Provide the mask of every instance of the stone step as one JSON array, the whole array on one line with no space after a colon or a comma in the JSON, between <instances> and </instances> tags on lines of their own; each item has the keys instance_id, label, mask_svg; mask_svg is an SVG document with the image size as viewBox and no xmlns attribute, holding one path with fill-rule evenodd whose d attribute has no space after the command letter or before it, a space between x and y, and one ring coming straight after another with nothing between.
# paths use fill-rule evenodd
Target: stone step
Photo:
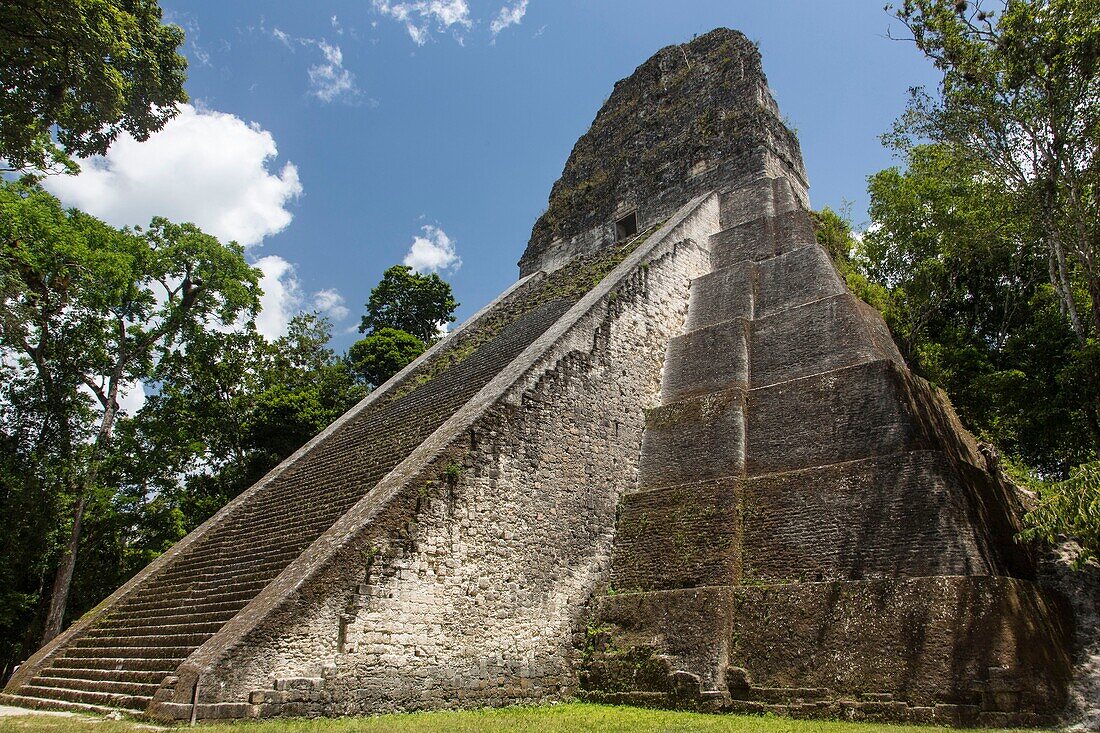
<instances>
[{"instance_id":1,"label":"stone step","mask_svg":"<svg viewBox=\"0 0 1100 733\"><path fill-rule=\"evenodd\" d=\"M132 606L122 607L112 612L111 617L112 621L133 622L137 623L149 620L157 622L164 618L185 617L205 618L223 614L236 615L245 604L239 601L197 602L178 604L174 603L161 606Z\"/></svg>"},{"instance_id":2,"label":"stone step","mask_svg":"<svg viewBox=\"0 0 1100 733\"><path fill-rule=\"evenodd\" d=\"M168 659L124 658L116 656L88 657L67 657L63 656L51 661L51 668L64 670L75 669L87 670L92 669L114 671L137 672L155 672L165 675L173 673L178 668L178 663Z\"/></svg>"},{"instance_id":3,"label":"stone step","mask_svg":"<svg viewBox=\"0 0 1100 733\"><path fill-rule=\"evenodd\" d=\"M646 411L646 426L643 434L639 471L639 487L643 490L689 483L742 473L745 463L745 391L738 388L681 400Z\"/></svg>"},{"instance_id":4,"label":"stone step","mask_svg":"<svg viewBox=\"0 0 1100 733\"><path fill-rule=\"evenodd\" d=\"M14 694L0 693L0 703L30 709L55 710L70 712L87 713L102 715L108 715L120 713L135 717L144 715L144 708L140 709L87 704L63 700L48 699Z\"/></svg>"},{"instance_id":5,"label":"stone step","mask_svg":"<svg viewBox=\"0 0 1100 733\"><path fill-rule=\"evenodd\" d=\"M72 667L67 668L47 667L38 673L37 678L60 678L71 679L112 681L152 685L155 689L171 671L108 669L103 669Z\"/></svg>"},{"instance_id":6,"label":"stone step","mask_svg":"<svg viewBox=\"0 0 1100 733\"><path fill-rule=\"evenodd\" d=\"M141 635L129 636L100 636L93 633L81 638L74 643L72 648L93 647L101 647L108 644L113 647L121 649L133 647L141 647L165 645L178 647L187 646L197 647L206 641L212 635L205 633Z\"/></svg>"},{"instance_id":7,"label":"stone step","mask_svg":"<svg viewBox=\"0 0 1100 733\"><path fill-rule=\"evenodd\" d=\"M225 610L190 613L155 613L140 615L136 613L124 614L120 611L116 611L96 624L97 629L107 630L111 629L134 630L163 626L169 627L174 626L184 627L190 624L200 625L211 624L216 624L220 627L238 612L236 605Z\"/></svg>"},{"instance_id":8,"label":"stone step","mask_svg":"<svg viewBox=\"0 0 1100 733\"><path fill-rule=\"evenodd\" d=\"M251 518L245 526L226 528L211 540L210 549L226 551L232 553L257 541L287 540L296 541L303 537L310 537L316 535L339 517L344 504L339 497L318 497L294 497L295 501L319 501L324 499L333 503L319 504L314 508L297 513L263 515Z\"/></svg>"},{"instance_id":9,"label":"stone step","mask_svg":"<svg viewBox=\"0 0 1100 733\"><path fill-rule=\"evenodd\" d=\"M135 602L128 605L127 609L138 610L173 608L188 606L202 607L214 604L249 600L259 593L274 577L218 588L197 588L193 592L181 591L159 594L154 598Z\"/></svg>"},{"instance_id":10,"label":"stone step","mask_svg":"<svg viewBox=\"0 0 1100 733\"><path fill-rule=\"evenodd\" d=\"M153 582L171 584L197 577L234 573L253 564L282 561L287 564L307 548L312 541L332 524L327 518L324 526L315 528L302 535L282 533L278 537L240 538L235 537L228 540L230 548L210 548L207 556L200 560L174 566Z\"/></svg>"},{"instance_id":11,"label":"stone step","mask_svg":"<svg viewBox=\"0 0 1100 733\"><path fill-rule=\"evenodd\" d=\"M119 708L138 711L145 709L153 696L147 696L78 690L71 689L64 687L49 687L37 685L25 685L20 688L20 695L26 697L46 699L53 701L65 701L89 705L96 705L108 708Z\"/></svg>"},{"instance_id":12,"label":"stone step","mask_svg":"<svg viewBox=\"0 0 1100 733\"><path fill-rule=\"evenodd\" d=\"M265 566L256 566L251 569L242 569L239 573L222 575L214 574L203 577L196 577L187 582L181 581L168 586L156 587L151 587L148 594L164 598L173 597L185 597L189 595L204 595L212 589L229 588L261 581L268 582L276 577L285 569L289 562L281 562Z\"/></svg>"},{"instance_id":13,"label":"stone step","mask_svg":"<svg viewBox=\"0 0 1100 733\"><path fill-rule=\"evenodd\" d=\"M639 489L644 490L689 483L744 472L749 477L833 464L899 452L936 449L943 416L953 414L942 395L907 373L894 359L877 359L746 390L736 388L678 400L647 411L640 460ZM957 458L979 468L985 463L974 442L960 438L945 448Z\"/></svg>"},{"instance_id":14,"label":"stone step","mask_svg":"<svg viewBox=\"0 0 1100 733\"><path fill-rule=\"evenodd\" d=\"M50 688L61 688L75 690L113 694L133 695L152 698L160 683L142 683L113 679L97 678L93 679L76 677L45 676L40 674L34 679L34 684Z\"/></svg>"},{"instance_id":15,"label":"stone step","mask_svg":"<svg viewBox=\"0 0 1100 733\"><path fill-rule=\"evenodd\" d=\"M99 629L91 629L87 638L59 650L60 657L51 661L52 672L28 686L35 696L46 695L66 703L124 705L118 685L127 683L160 685L156 678L142 683L131 675L138 672L171 674L193 649L261 592L279 573L375 484L562 315L571 303L559 298L536 309L497 333L490 349L480 349L418 389L394 401L383 402L354 417L276 479L235 508L227 523L211 528L207 535L114 607ZM201 716L254 711L254 706L233 704L226 706L202 705ZM145 699L128 701L137 708L145 708ZM111 682L107 688L87 682ZM185 716L192 707L183 705Z\"/></svg>"},{"instance_id":16,"label":"stone step","mask_svg":"<svg viewBox=\"0 0 1100 733\"><path fill-rule=\"evenodd\" d=\"M108 639L145 635L160 636L186 634L199 634L212 635L223 627L230 616L221 621L148 624L144 626L138 625L115 625L98 624L90 630L83 638L89 638L94 637Z\"/></svg>"},{"instance_id":17,"label":"stone step","mask_svg":"<svg viewBox=\"0 0 1100 733\"><path fill-rule=\"evenodd\" d=\"M137 646L125 648L125 655L119 654L124 650L118 647L100 646L70 646L65 649L65 659L95 659L116 658L122 660L181 660L187 657L196 647L188 645L182 646L153 645L143 647ZM118 668L123 669L133 668L125 663L120 663Z\"/></svg>"},{"instance_id":18,"label":"stone step","mask_svg":"<svg viewBox=\"0 0 1100 733\"><path fill-rule=\"evenodd\" d=\"M743 261L711 272L695 279L691 284L689 312L686 328L690 331L737 318L758 319L831 296L849 293L825 250L815 244L796 249L762 262Z\"/></svg>"},{"instance_id":19,"label":"stone step","mask_svg":"<svg viewBox=\"0 0 1100 733\"><path fill-rule=\"evenodd\" d=\"M318 487L316 491L296 494L292 497L260 496L236 519L214 529L193 552L189 559L203 560L219 552L235 553L241 547L257 540L294 541L316 534L328 526L363 495L363 488L337 493Z\"/></svg>"},{"instance_id":20,"label":"stone step","mask_svg":"<svg viewBox=\"0 0 1100 733\"><path fill-rule=\"evenodd\" d=\"M260 566L269 567L285 566L302 553L298 543L294 543L261 552L256 552L224 561L217 558L211 558L202 565L172 567L154 581L159 586L194 579L208 579L232 574L241 569Z\"/></svg>"}]
</instances>

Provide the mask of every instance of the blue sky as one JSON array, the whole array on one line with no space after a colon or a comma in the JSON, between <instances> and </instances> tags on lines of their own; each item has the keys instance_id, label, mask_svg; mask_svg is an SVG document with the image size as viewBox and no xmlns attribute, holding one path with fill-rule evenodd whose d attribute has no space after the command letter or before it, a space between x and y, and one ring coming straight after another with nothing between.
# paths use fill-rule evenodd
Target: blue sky
<instances>
[{"instance_id":1,"label":"blue sky","mask_svg":"<svg viewBox=\"0 0 1100 733\"><path fill-rule=\"evenodd\" d=\"M145 224L152 214L191 219L213 233L240 240L265 273L267 314L261 326L274 336L297 309L321 309L336 321L334 347L343 351L353 340L363 304L385 268L409 257L423 269L434 267L455 286L460 322L515 280L519 256L577 137L585 131L614 84L658 49L720 26L734 27L759 43L774 96L801 140L815 208L848 204L857 226L866 218L866 176L895 162L877 139L904 108L908 86L935 83L934 72L911 45L885 38L892 21L878 0L807 1L601 0L359 0L355 2L190 2L161 0L167 19L186 28L191 103L179 120L146 143L122 140L104 160L89 161L81 178L49 184L64 200L118 224Z\"/></svg>"}]
</instances>

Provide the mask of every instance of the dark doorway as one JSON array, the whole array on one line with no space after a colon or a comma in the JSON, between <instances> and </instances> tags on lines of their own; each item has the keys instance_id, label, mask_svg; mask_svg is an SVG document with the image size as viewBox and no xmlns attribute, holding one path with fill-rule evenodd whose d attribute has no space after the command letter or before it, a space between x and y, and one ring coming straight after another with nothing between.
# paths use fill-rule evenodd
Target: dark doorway
<instances>
[{"instance_id":1,"label":"dark doorway","mask_svg":"<svg viewBox=\"0 0 1100 733\"><path fill-rule=\"evenodd\" d=\"M638 229L636 212L632 212L624 217L616 221L615 227L616 235L616 241L620 242L632 237L637 234Z\"/></svg>"}]
</instances>

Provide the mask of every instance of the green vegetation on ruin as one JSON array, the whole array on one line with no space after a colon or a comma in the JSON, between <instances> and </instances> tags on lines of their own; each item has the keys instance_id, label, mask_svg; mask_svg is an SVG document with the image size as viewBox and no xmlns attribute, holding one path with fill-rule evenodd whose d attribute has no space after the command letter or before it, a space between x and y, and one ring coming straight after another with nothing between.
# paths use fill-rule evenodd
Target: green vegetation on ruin
<instances>
[{"instance_id":1,"label":"green vegetation on ruin","mask_svg":"<svg viewBox=\"0 0 1100 733\"><path fill-rule=\"evenodd\" d=\"M767 716L716 715L577 703L548 706L383 715L367 718L268 720L270 721L204 724L198 729L205 733L479 733L539 731L545 733L631 732L636 733L830 733L929 733L959 729L815 720L796 720ZM14 733L138 733L152 729L149 724L129 721L114 721L88 716L64 717L40 715L0 718L0 729Z\"/></svg>"},{"instance_id":2,"label":"green vegetation on ruin","mask_svg":"<svg viewBox=\"0 0 1100 733\"><path fill-rule=\"evenodd\" d=\"M660 222L622 245L605 248L591 255L576 257L563 267L523 287L467 331L452 337L455 341L394 391L393 398L399 398L412 392L464 360L497 337L506 327L523 316L542 306L559 300L578 301L609 274L664 224Z\"/></svg>"}]
</instances>

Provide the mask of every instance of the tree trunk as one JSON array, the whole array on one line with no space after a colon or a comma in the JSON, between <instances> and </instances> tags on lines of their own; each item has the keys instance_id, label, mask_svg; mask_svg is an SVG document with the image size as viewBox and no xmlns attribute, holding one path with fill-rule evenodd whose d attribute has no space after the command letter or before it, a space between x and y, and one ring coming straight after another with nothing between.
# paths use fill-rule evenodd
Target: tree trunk
<instances>
[{"instance_id":1,"label":"tree trunk","mask_svg":"<svg viewBox=\"0 0 1100 733\"><path fill-rule=\"evenodd\" d=\"M41 644L45 645L60 633L63 622L80 540L83 515L87 504L87 491L82 490L75 509L72 528L65 552L57 571L51 595L50 605Z\"/></svg>"},{"instance_id":2,"label":"tree trunk","mask_svg":"<svg viewBox=\"0 0 1100 733\"><path fill-rule=\"evenodd\" d=\"M51 594L50 607L42 639L43 646L59 634L62 627L81 537L82 521L87 504L87 497L97 478L100 451L109 441L112 435L114 420L118 410L117 397L118 380L113 378L106 400L105 410L89 462L89 470L80 482L77 502L72 529L65 553L59 566Z\"/></svg>"}]
</instances>

